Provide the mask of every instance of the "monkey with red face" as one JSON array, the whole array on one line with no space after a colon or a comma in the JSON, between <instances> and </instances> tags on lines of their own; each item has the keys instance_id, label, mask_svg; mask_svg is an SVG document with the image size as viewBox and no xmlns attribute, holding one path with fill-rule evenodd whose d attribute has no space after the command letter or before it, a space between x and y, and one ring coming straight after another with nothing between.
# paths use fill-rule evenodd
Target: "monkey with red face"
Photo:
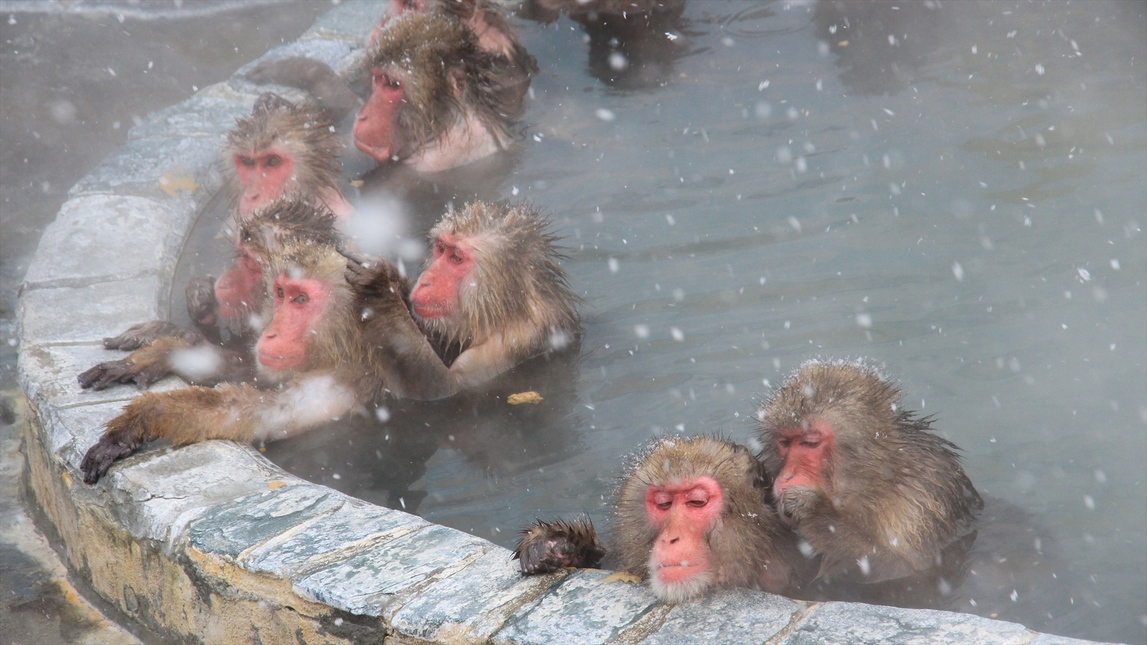
<instances>
[{"instance_id":1,"label":"monkey with red face","mask_svg":"<svg viewBox=\"0 0 1147 645\"><path fill-rule=\"evenodd\" d=\"M404 347L369 335L356 313L356 294L344 278L347 262L328 237L311 234L307 228L275 230L278 222L334 221L325 208L303 201L279 200L254 213L271 226L252 230L251 245L265 250L263 273L269 297L264 301L263 314L266 324L252 352L257 372L248 382L223 384L215 388L197 386L166 392L146 392L135 399L110 423L100 441L89 449L80 467L87 483L95 483L115 461L133 453L147 441L166 438L178 446L210 439L271 440L295 435L346 415L360 405L377 403L389 396L428 399L436 397L435 384L420 382L416 373L402 370ZM398 315L410 318L404 305L394 311L376 310L376 318ZM396 274L390 277L396 284L402 279Z\"/></svg>"},{"instance_id":2,"label":"monkey with red face","mask_svg":"<svg viewBox=\"0 0 1147 645\"><path fill-rule=\"evenodd\" d=\"M545 233L549 222L534 208L526 205L475 202L447 215L430 231L434 254L409 294L410 315L375 316L376 312L400 312L405 305L406 284L395 280L396 270L385 260L353 256L346 277L359 293L358 307L369 337L388 339L393 346L402 346L403 369L444 396L475 387L536 355L576 349L582 329L576 307L580 299L569 287L552 234Z\"/></svg>"},{"instance_id":3,"label":"monkey with red face","mask_svg":"<svg viewBox=\"0 0 1147 645\"><path fill-rule=\"evenodd\" d=\"M747 587L779 593L799 588L799 572L804 560L768 504L770 479L747 447L713 437L673 437L655 441L634 463L625 476L615 503L615 555L619 567L647 579L655 596L670 603L696 598L712 588ZM530 575L549 572L565 566L595 567L603 552L592 526L585 522L538 523L527 529L515 552L523 572Z\"/></svg>"},{"instance_id":4,"label":"monkey with red face","mask_svg":"<svg viewBox=\"0 0 1147 645\"><path fill-rule=\"evenodd\" d=\"M876 583L921 574L944 564L942 554L971 532L983 501L962 468L956 445L930 432L931 418L921 418L903 406L898 389L870 367L851 361L811 361L796 372L758 413L763 463L774 476L773 492L778 516L801 537L805 551L819 559L818 580L838 578L866 583Z\"/></svg>"}]
</instances>

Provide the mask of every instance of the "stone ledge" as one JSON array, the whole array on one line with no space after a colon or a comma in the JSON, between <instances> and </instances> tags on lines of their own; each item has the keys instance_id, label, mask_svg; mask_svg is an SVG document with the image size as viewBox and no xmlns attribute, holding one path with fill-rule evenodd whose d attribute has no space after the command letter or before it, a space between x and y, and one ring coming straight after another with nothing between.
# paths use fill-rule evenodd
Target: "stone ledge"
<instances>
[{"instance_id":1,"label":"stone ledge","mask_svg":"<svg viewBox=\"0 0 1147 645\"><path fill-rule=\"evenodd\" d=\"M730 590L676 606L658 602L643 585L611 580L607 571L580 571L523 579L505 548L405 513L372 505L286 474L248 446L213 441L180 449L151 449L122 462L97 486L82 485L77 467L85 451L135 391L124 386L97 393L80 392L75 375L108 356L98 342L129 324L156 317L165 309L176 258L198 213L223 183L217 164L225 133L261 91L239 75L229 81L205 89L189 100L148 116L129 133L129 143L77 184L44 237L24 283L19 315L19 375L33 415L24 440L30 495L60 539L59 547L69 568L102 602L164 638L179 642L378 642L385 638L417 643L681 642L928 642L1068 643L1081 641L1036 634L1018 625L961 614L842 603L804 603L750 590ZM357 46L384 10L384 1L348 0L321 18L299 41L271 51L263 59L303 53L348 70L361 54ZM168 193L163 177L191 178L193 185ZM72 319L75 302L94 302L81 326ZM159 389L183 386L169 378Z\"/></svg>"}]
</instances>

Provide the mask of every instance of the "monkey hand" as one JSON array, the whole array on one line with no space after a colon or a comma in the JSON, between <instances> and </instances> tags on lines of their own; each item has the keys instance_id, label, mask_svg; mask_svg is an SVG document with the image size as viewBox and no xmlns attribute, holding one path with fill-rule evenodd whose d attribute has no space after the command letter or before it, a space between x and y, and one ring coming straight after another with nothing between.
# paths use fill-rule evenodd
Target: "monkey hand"
<instances>
[{"instance_id":1,"label":"monkey hand","mask_svg":"<svg viewBox=\"0 0 1147 645\"><path fill-rule=\"evenodd\" d=\"M823 495L820 490L812 486L790 486L785 488L777 504L782 521L793 527L799 526L802 521L817 512L816 509Z\"/></svg>"},{"instance_id":2,"label":"monkey hand","mask_svg":"<svg viewBox=\"0 0 1147 645\"><path fill-rule=\"evenodd\" d=\"M202 337L197 333L169 321L157 320L132 326L118 336L104 339L103 346L107 349L115 350L132 351L151 344L161 337L177 337L192 343Z\"/></svg>"},{"instance_id":3,"label":"monkey hand","mask_svg":"<svg viewBox=\"0 0 1147 645\"><path fill-rule=\"evenodd\" d=\"M101 363L81 373L78 378L81 388L99 391L104 389L113 384L122 383L134 383L139 390L146 390L148 386L171 373L166 361L144 361L133 355L123 359Z\"/></svg>"},{"instance_id":4,"label":"monkey hand","mask_svg":"<svg viewBox=\"0 0 1147 645\"><path fill-rule=\"evenodd\" d=\"M193 323L199 326L212 327L216 325L216 312L218 304L214 291L215 277L210 275L191 276L188 282L185 291L188 314Z\"/></svg>"},{"instance_id":5,"label":"monkey hand","mask_svg":"<svg viewBox=\"0 0 1147 645\"><path fill-rule=\"evenodd\" d=\"M340 247L338 251L348 259L345 278L358 296L361 302L384 300L403 297L405 281L395 265L383 258L359 254Z\"/></svg>"},{"instance_id":6,"label":"monkey hand","mask_svg":"<svg viewBox=\"0 0 1147 645\"><path fill-rule=\"evenodd\" d=\"M95 484L109 469L114 462L132 454L137 451L142 442L132 437L131 433L112 432L109 430L100 440L87 451L81 463L80 468L84 475L83 479L86 484Z\"/></svg>"},{"instance_id":7,"label":"monkey hand","mask_svg":"<svg viewBox=\"0 0 1147 645\"><path fill-rule=\"evenodd\" d=\"M515 549L513 557L519 560L521 570L524 575L535 575L553 572L566 567L575 567L584 568L597 566L605 554L592 525L587 519L572 522L558 521L552 523L539 521L523 531L523 537Z\"/></svg>"}]
</instances>

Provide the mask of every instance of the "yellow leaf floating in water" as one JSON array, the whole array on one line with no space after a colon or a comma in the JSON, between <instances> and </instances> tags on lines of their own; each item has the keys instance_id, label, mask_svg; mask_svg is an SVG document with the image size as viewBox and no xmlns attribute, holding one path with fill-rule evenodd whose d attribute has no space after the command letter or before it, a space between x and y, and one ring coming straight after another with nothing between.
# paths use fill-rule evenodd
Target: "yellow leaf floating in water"
<instances>
[{"instance_id":1,"label":"yellow leaf floating in water","mask_svg":"<svg viewBox=\"0 0 1147 645\"><path fill-rule=\"evenodd\" d=\"M613 582L627 582L637 584L642 583L642 578L632 573L624 571L620 571L606 577L601 580L602 583Z\"/></svg>"},{"instance_id":2,"label":"yellow leaf floating in water","mask_svg":"<svg viewBox=\"0 0 1147 645\"><path fill-rule=\"evenodd\" d=\"M192 176L178 176L172 172L166 172L159 179L159 185L161 190L170 197L176 197L180 191L193 192L199 187Z\"/></svg>"},{"instance_id":3,"label":"yellow leaf floating in water","mask_svg":"<svg viewBox=\"0 0 1147 645\"><path fill-rule=\"evenodd\" d=\"M531 404L536 404L541 402L543 398L540 394L534 391L525 392L512 394L507 397L507 401L510 405Z\"/></svg>"}]
</instances>

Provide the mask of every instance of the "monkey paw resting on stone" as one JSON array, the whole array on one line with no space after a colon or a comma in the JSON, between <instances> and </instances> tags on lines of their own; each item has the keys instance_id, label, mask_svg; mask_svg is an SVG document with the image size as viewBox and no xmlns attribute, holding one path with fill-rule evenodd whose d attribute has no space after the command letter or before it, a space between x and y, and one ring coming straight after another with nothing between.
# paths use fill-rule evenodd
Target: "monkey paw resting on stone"
<instances>
[{"instance_id":1,"label":"monkey paw resting on stone","mask_svg":"<svg viewBox=\"0 0 1147 645\"><path fill-rule=\"evenodd\" d=\"M617 566L647 580L654 595L668 602L681 602L701 595L713 588L748 587L779 593L799 587L799 571L804 558L797 552L791 534L786 531L768 505L769 480L757 459L743 446L713 437L673 437L655 441L633 460L614 501L613 556ZM602 551L592 524L581 522L539 522L526 529L514 553L525 574L545 573L564 566L595 567Z\"/></svg>"}]
</instances>

